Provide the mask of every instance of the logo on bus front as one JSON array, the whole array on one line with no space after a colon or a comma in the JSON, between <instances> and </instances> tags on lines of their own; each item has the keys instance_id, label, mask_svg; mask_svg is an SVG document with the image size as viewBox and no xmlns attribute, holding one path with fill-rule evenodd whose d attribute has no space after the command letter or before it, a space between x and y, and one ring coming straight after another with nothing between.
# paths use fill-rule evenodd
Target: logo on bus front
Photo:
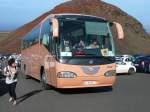
<instances>
[{"instance_id":1,"label":"logo on bus front","mask_svg":"<svg viewBox=\"0 0 150 112\"><path fill-rule=\"evenodd\" d=\"M86 67L81 67L84 73L87 74L95 74L99 71L100 67L98 66L90 67L88 66L84 66Z\"/></svg>"}]
</instances>

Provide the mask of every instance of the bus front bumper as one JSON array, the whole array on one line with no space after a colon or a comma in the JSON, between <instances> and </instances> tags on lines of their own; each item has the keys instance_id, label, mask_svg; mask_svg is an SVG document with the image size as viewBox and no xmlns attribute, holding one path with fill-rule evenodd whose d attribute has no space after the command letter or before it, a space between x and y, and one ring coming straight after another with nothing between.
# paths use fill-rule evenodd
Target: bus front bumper
<instances>
[{"instance_id":1,"label":"bus front bumper","mask_svg":"<svg viewBox=\"0 0 150 112\"><path fill-rule=\"evenodd\" d=\"M113 86L114 83L116 79L116 76L107 77L103 76L99 76L101 77L84 77L68 78L58 78L57 83L57 87L55 88L87 88L102 87L109 86Z\"/></svg>"}]
</instances>

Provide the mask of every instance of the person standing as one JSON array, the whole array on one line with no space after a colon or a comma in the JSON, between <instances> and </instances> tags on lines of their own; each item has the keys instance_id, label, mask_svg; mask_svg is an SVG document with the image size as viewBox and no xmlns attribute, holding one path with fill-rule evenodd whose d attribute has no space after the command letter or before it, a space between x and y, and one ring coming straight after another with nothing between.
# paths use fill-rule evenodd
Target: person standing
<instances>
[{"instance_id":1,"label":"person standing","mask_svg":"<svg viewBox=\"0 0 150 112\"><path fill-rule=\"evenodd\" d=\"M9 101L10 102L12 102L14 106L15 104L16 106L17 101L16 103L16 92L15 91L17 83L17 78L18 72L16 66L15 60L16 59L12 58L8 60L8 67L7 65L4 69L4 75L6 76L6 80L5 81L8 87L8 92L10 96Z\"/></svg>"}]
</instances>

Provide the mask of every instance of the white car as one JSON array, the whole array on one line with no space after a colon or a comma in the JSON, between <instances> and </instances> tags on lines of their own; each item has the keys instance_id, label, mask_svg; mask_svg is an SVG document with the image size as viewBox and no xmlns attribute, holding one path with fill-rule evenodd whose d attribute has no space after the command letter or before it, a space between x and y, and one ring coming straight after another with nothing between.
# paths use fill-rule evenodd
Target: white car
<instances>
[{"instance_id":1,"label":"white car","mask_svg":"<svg viewBox=\"0 0 150 112\"><path fill-rule=\"evenodd\" d=\"M127 62L132 63L133 61L133 56L129 55L119 55L115 57L116 59L116 61L121 61L127 63Z\"/></svg>"},{"instance_id":2,"label":"white car","mask_svg":"<svg viewBox=\"0 0 150 112\"><path fill-rule=\"evenodd\" d=\"M136 70L135 66L131 65L133 64L129 62L126 63L121 61L117 61L119 62L116 62L116 73L124 73L133 74L137 71Z\"/></svg>"}]
</instances>

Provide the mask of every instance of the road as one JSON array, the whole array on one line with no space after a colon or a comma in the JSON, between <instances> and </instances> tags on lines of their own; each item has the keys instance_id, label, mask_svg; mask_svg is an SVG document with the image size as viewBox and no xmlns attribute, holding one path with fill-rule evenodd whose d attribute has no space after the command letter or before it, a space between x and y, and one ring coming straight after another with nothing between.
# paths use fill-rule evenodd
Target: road
<instances>
[{"instance_id":1,"label":"road","mask_svg":"<svg viewBox=\"0 0 150 112\"><path fill-rule=\"evenodd\" d=\"M11 105L8 101L9 97L8 96L6 87L3 79L0 80L0 112L149 112L150 110L150 86L149 88L150 82L150 74L138 73L128 76L130 75L121 75L117 76L117 80L114 86L112 91L109 89L104 88L88 89L63 90L58 90L53 88L49 90L42 90L39 82L35 80L31 79L25 79L23 75L23 74L20 73L19 80L17 86L17 90L16 88L18 98L17 101L18 102L16 106L15 107Z\"/></svg>"}]
</instances>

